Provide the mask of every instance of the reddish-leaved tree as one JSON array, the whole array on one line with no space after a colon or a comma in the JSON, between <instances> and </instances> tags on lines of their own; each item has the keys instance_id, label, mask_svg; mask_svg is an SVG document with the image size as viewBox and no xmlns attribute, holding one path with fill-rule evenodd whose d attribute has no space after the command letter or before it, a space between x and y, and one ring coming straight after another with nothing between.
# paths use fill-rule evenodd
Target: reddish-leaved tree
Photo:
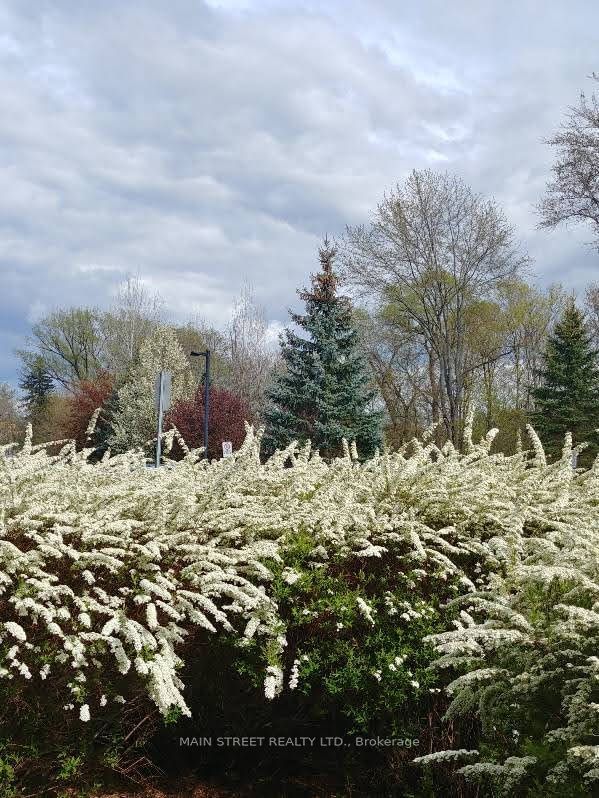
<instances>
[{"instance_id":1,"label":"reddish-leaved tree","mask_svg":"<svg viewBox=\"0 0 599 798\"><path fill-rule=\"evenodd\" d=\"M114 377L106 372L102 372L94 380L82 380L72 386L72 395L68 398L69 406L69 413L66 428L67 436L75 439L78 449L90 444L86 441L86 431L91 417L98 408L103 406L111 394L114 386Z\"/></svg>"},{"instance_id":2,"label":"reddish-leaved tree","mask_svg":"<svg viewBox=\"0 0 599 798\"><path fill-rule=\"evenodd\" d=\"M210 459L222 457L222 441L231 441L234 450L240 446L245 436L244 421L250 417L249 409L242 399L230 391L212 386L209 390L209 440L208 453ZM200 385L193 399L179 401L168 413L165 420L165 429L169 429L172 425L176 426L189 448L196 448L203 445L204 406L204 388ZM175 457L179 448L175 445L173 452Z\"/></svg>"}]
</instances>

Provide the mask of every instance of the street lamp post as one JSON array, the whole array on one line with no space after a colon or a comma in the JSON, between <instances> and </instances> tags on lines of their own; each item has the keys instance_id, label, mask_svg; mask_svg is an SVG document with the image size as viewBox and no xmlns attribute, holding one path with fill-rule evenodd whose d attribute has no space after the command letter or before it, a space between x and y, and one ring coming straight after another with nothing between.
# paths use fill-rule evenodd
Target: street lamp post
<instances>
[{"instance_id":1,"label":"street lamp post","mask_svg":"<svg viewBox=\"0 0 599 798\"><path fill-rule=\"evenodd\" d=\"M191 351L190 355L194 357L205 357L205 374L204 397L204 428L203 432L204 440L204 448L205 450L204 457L208 459L208 441L209 419L209 392L210 370L210 350L208 349L202 352Z\"/></svg>"}]
</instances>

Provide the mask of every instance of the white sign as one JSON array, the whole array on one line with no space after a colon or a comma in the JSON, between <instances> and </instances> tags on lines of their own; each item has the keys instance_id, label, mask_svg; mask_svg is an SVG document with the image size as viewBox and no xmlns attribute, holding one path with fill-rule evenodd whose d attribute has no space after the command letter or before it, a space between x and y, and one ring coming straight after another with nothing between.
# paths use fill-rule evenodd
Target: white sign
<instances>
[{"instance_id":1,"label":"white sign","mask_svg":"<svg viewBox=\"0 0 599 798\"><path fill-rule=\"evenodd\" d=\"M162 411L165 412L170 408L171 398L172 374L167 371L163 371L158 373L155 380L155 390L154 394L155 406L156 412L162 407ZM160 396L162 390L162 405L160 403Z\"/></svg>"},{"instance_id":2,"label":"white sign","mask_svg":"<svg viewBox=\"0 0 599 798\"><path fill-rule=\"evenodd\" d=\"M157 413L157 432L155 462L155 467L159 469L161 460L162 435L163 413L169 409L171 401L171 383L172 373L162 370L157 376L155 382L155 406Z\"/></svg>"},{"instance_id":3,"label":"white sign","mask_svg":"<svg viewBox=\"0 0 599 798\"><path fill-rule=\"evenodd\" d=\"M228 441L223 441L222 444L223 457L226 457L231 456L233 451L232 446L232 442Z\"/></svg>"}]
</instances>

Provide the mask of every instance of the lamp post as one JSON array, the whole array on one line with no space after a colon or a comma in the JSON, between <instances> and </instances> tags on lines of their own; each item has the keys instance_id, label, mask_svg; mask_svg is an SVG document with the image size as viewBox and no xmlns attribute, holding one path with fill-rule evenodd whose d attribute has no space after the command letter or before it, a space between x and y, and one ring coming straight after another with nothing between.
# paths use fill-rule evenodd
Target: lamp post
<instances>
[{"instance_id":1,"label":"lamp post","mask_svg":"<svg viewBox=\"0 0 599 798\"><path fill-rule=\"evenodd\" d=\"M209 391L210 369L210 350L208 349L202 352L191 351L190 354L193 357L205 357L205 374L204 397L204 428L203 432L204 440L204 447L205 451L204 456L207 460L208 456L208 440L209 418Z\"/></svg>"}]
</instances>

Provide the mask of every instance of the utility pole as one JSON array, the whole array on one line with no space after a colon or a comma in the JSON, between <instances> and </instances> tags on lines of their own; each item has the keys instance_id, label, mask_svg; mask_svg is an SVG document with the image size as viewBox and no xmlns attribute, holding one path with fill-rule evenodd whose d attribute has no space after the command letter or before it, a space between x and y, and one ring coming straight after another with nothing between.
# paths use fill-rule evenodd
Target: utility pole
<instances>
[{"instance_id":1,"label":"utility pole","mask_svg":"<svg viewBox=\"0 0 599 798\"><path fill-rule=\"evenodd\" d=\"M210 357L211 353L209 348L202 352L191 351L190 355L194 357L205 357L205 374L204 397L204 418L203 431L204 453L204 457L208 459L209 425L209 395L210 373Z\"/></svg>"}]
</instances>

